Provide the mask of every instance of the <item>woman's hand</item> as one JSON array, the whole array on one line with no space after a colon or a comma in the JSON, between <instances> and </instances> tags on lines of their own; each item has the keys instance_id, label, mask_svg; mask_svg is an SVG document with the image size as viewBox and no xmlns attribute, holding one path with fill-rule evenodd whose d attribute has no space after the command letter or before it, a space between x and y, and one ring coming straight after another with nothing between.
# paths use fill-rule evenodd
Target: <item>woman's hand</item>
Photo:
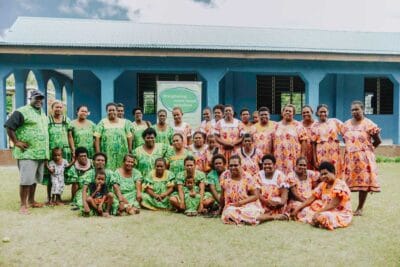
<instances>
[{"instance_id":1,"label":"woman's hand","mask_svg":"<svg viewBox=\"0 0 400 267\"><path fill-rule=\"evenodd\" d=\"M142 201L142 195L140 192L138 195L137 193L136 199L140 204Z\"/></svg>"}]
</instances>

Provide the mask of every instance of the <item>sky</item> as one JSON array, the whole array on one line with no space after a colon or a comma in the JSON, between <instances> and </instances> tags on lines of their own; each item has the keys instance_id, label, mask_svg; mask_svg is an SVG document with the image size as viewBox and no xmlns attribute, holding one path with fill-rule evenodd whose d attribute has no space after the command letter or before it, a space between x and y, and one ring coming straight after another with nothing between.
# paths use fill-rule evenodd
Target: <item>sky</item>
<instances>
[{"instance_id":1,"label":"sky","mask_svg":"<svg viewBox=\"0 0 400 267\"><path fill-rule=\"evenodd\" d=\"M400 1L396 0L265 0L0 0L0 35L4 35L11 26L18 16L60 17L73 18L105 19L118 20L129 20L134 22L145 23L188 24L205 25L245 26L256 27L287 28L297 28L334 30L388 32L400 32Z\"/></svg>"}]
</instances>

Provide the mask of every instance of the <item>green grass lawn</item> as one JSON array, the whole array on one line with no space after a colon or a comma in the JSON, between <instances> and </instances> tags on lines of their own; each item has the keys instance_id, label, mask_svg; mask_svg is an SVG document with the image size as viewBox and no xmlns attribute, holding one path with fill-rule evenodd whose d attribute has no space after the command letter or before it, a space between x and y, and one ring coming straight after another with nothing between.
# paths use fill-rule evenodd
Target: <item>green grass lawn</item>
<instances>
[{"instance_id":1,"label":"green grass lawn","mask_svg":"<svg viewBox=\"0 0 400 267\"><path fill-rule=\"evenodd\" d=\"M379 164L382 193L369 195L363 217L355 217L350 227L333 231L322 230L296 222L272 222L256 226L241 226L223 225L220 219L190 218L183 215L164 212L142 211L140 215L128 217L99 218L95 217L85 218L79 217L76 212L70 211L68 206L33 210L31 216L18 215L18 172L16 168L6 167L0 168L0 238L9 237L10 243L0 242L0 266L68 266L72 265L85 266L104 266L108 265L121 266L135 265L156 266L166 265L213 266L337 266L400 266L400 207L399 203L400 189L400 164ZM40 185L37 200L45 201L45 188ZM352 194L353 199L357 201L357 194Z\"/></svg>"}]
</instances>

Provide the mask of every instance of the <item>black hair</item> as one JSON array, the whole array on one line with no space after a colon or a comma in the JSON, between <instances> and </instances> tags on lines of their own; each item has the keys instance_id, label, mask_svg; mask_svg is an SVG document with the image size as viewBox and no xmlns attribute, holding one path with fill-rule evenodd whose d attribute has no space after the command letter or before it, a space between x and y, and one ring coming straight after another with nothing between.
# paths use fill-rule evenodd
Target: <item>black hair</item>
<instances>
[{"instance_id":1,"label":"black hair","mask_svg":"<svg viewBox=\"0 0 400 267\"><path fill-rule=\"evenodd\" d=\"M95 161L97 157L102 156L105 160L106 164L107 162L107 155L106 154L101 152L98 152L94 154L93 159Z\"/></svg>"},{"instance_id":2,"label":"black hair","mask_svg":"<svg viewBox=\"0 0 400 267\"><path fill-rule=\"evenodd\" d=\"M274 155L270 154L267 154L263 156L261 161L262 163L266 160L270 160L274 163L272 164L276 164L276 159Z\"/></svg>"},{"instance_id":3,"label":"black hair","mask_svg":"<svg viewBox=\"0 0 400 267\"><path fill-rule=\"evenodd\" d=\"M75 151L75 157L77 158L80 154L84 154L88 155L88 150L84 147L77 147Z\"/></svg>"},{"instance_id":4,"label":"black hair","mask_svg":"<svg viewBox=\"0 0 400 267\"><path fill-rule=\"evenodd\" d=\"M150 127L146 129L145 129L142 134L142 138L145 139L146 136L149 135L154 135L155 138L157 135L156 130Z\"/></svg>"},{"instance_id":5,"label":"black hair","mask_svg":"<svg viewBox=\"0 0 400 267\"><path fill-rule=\"evenodd\" d=\"M321 163L320 164L318 168L318 171L321 172L322 170L326 170L331 173L335 174L336 172L334 164L330 163L332 162L325 161Z\"/></svg>"}]
</instances>

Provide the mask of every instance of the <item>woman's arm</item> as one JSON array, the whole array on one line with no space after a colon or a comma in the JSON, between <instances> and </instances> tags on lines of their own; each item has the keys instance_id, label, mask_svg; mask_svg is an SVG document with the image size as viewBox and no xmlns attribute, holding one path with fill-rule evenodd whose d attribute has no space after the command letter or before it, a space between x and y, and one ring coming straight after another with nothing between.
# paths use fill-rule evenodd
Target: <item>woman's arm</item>
<instances>
[{"instance_id":1,"label":"woman's arm","mask_svg":"<svg viewBox=\"0 0 400 267\"><path fill-rule=\"evenodd\" d=\"M302 202L304 202L306 199L303 198L299 193L296 186L294 186L290 188L290 192L291 192L295 199L296 200Z\"/></svg>"},{"instance_id":2,"label":"woman's arm","mask_svg":"<svg viewBox=\"0 0 400 267\"><path fill-rule=\"evenodd\" d=\"M379 133L377 134L372 136L373 140L373 145L376 149L381 143L381 138L379 134Z\"/></svg>"},{"instance_id":3,"label":"woman's arm","mask_svg":"<svg viewBox=\"0 0 400 267\"><path fill-rule=\"evenodd\" d=\"M142 200L142 185L141 180L137 180L136 183L136 200L140 203Z\"/></svg>"},{"instance_id":4,"label":"woman's arm","mask_svg":"<svg viewBox=\"0 0 400 267\"><path fill-rule=\"evenodd\" d=\"M254 189L256 190L250 190L249 192L250 196L242 200L235 203L234 206L239 207L255 201L259 199L259 193L258 189Z\"/></svg>"},{"instance_id":5,"label":"woman's arm","mask_svg":"<svg viewBox=\"0 0 400 267\"><path fill-rule=\"evenodd\" d=\"M68 131L68 140L69 146L71 150L72 157L74 160L75 156L75 147L73 138L72 133L72 131L70 131L72 130Z\"/></svg>"},{"instance_id":6,"label":"woman's arm","mask_svg":"<svg viewBox=\"0 0 400 267\"><path fill-rule=\"evenodd\" d=\"M100 152L100 137L96 136L95 137L94 145L95 147L95 152L98 153Z\"/></svg>"},{"instance_id":7,"label":"woman's arm","mask_svg":"<svg viewBox=\"0 0 400 267\"><path fill-rule=\"evenodd\" d=\"M215 200L216 201L218 202L220 200L220 196L219 196L215 186L214 184L210 184L209 186L211 193Z\"/></svg>"}]
</instances>

